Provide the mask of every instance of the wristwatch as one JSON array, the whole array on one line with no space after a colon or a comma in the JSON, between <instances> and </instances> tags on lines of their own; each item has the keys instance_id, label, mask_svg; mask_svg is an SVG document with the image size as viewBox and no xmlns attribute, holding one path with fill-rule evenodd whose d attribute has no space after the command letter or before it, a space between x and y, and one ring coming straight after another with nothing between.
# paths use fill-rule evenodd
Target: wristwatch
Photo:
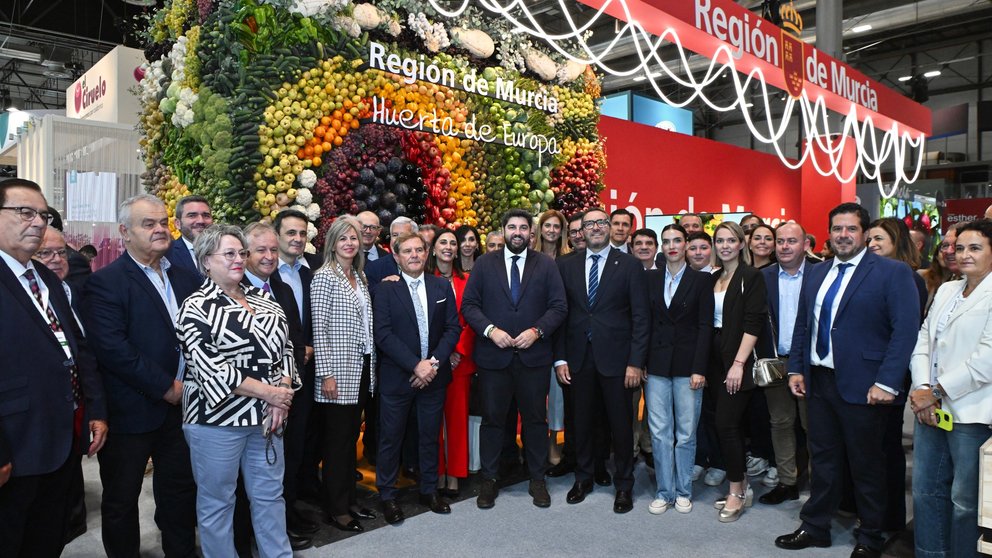
<instances>
[{"instance_id":1,"label":"wristwatch","mask_svg":"<svg viewBox=\"0 0 992 558\"><path fill-rule=\"evenodd\" d=\"M939 401L942 400L945 394L939 385L932 387L932 395L934 399Z\"/></svg>"},{"instance_id":2,"label":"wristwatch","mask_svg":"<svg viewBox=\"0 0 992 558\"><path fill-rule=\"evenodd\" d=\"M537 327L533 327L534 331L537 333L538 337L543 339L544 337L544 332L541 328Z\"/></svg>"}]
</instances>

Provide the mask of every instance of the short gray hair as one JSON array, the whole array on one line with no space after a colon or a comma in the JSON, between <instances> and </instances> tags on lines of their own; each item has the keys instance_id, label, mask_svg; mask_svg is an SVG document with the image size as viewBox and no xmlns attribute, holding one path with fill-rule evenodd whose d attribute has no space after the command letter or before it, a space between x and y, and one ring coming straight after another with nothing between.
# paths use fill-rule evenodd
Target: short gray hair
<instances>
[{"instance_id":1,"label":"short gray hair","mask_svg":"<svg viewBox=\"0 0 992 558\"><path fill-rule=\"evenodd\" d=\"M143 193L131 197L122 202L118 210L118 223L127 229L131 229L131 209L134 204L140 201L145 201L157 206L165 207L165 203L159 198L151 194Z\"/></svg>"},{"instance_id":2,"label":"short gray hair","mask_svg":"<svg viewBox=\"0 0 992 558\"><path fill-rule=\"evenodd\" d=\"M411 227L411 232L415 233L419 232L419 227L417 223L411 219L405 216L401 216L395 218L391 223L389 229L391 236L395 226L397 226L409 224Z\"/></svg>"},{"instance_id":3,"label":"short gray hair","mask_svg":"<svg viewBox=\"0 0 992 558\"><path fill-rule=\"evenodd\" d=\"M256 237L268 232L270 232L278 237L278 234L275 229L270 223L260 221L258 222L254 222L246 226L244 230L244 234L246 238L251 237Z\"/></svg>"},{"instance_id":4,"label":"short gray hair","mask_svg":"<svg viewBox=\"0 0 992 558\"><path fill-rule=\"evenodd\" d=\"M245 237L241 229L234 225L216 224L205 229L196 239L193 247L199 269L204 270L204 263L207 257L216 252L220 244L221 240L224 236L232 236L238 239L242 245L242 249L246 248L247 244Z\"/></svg>"}]
</instances>

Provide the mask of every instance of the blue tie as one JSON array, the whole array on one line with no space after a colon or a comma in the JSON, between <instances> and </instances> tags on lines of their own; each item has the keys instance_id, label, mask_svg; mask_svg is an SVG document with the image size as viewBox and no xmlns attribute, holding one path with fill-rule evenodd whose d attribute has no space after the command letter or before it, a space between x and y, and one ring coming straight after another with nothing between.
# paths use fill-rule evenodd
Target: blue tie
<instances>
[{"instance_id":1,"label":"blue tie","mask_svg":"<svg viewBox=\"0 0 992 558\"><path fill-rule=\"evenodd\" d=\"M588 304L591 308L594 303L599 283L598 261L602 256L594 254L590 256L592 260L588 278Z\"/></svg>"},{"instance_id":2,"label":"blue tie","mask_svg":"<svg viewBox=\"0 0 992 558\"><path fill-rule=\"evenodd\" d=\"M825 295L821 305L818 321L816 352L820 359L824 359L830 351L830 331L832 318L831 318L833 303L840 289L846 269L854 265L847 263L838 264L838 273Z\"/></svg>"},{"instance_id":3,"label":"blue tie","mask_svg":"<svg viewBox=\"0 0 992 558\"><path fill-rule=\"evenodd\" d=\"M511 265L510 288L511 298L514 305L518 303L520 297L521 283L521 277L517 263L520 258L517 254L511 257L512 262Z\"/></svg>"},{"instance_id":4,"label":"blue tie","mask_svg":"<svg viewBox=\"0 0 992 558\"><path fill-rule=\"evenodd\" d=\"M426 314L418 294L418 288L421 282L420 280L415 280L410 282L409 286L412 294L412 299L418 324L418 332L420 340L421 354L421 359L426 359L428 351L428 330Z\"/></svg>"}]
</instances>

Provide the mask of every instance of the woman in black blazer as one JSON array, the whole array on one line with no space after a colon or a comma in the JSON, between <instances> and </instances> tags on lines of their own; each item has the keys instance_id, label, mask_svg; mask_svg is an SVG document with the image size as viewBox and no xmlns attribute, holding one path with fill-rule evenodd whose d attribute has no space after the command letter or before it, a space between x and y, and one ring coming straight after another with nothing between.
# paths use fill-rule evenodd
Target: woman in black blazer
<instances>
[{"instance_id":1,"label":"woman in black blazer","mask_svg":"<svg viewBox=\"0 0 992 558\"><path fill-rule=\"evenodd\" d=\"M686 231L678 223L663 227L661 234L661 252L665 259L665 268L647 271L651 312L651 332L645 388L646 407L651 435L657 486L655 498L649 506L649 513L660 514L673 505L678 512L687 513L692 509L692 478L696 449L696 434L702 403L702 392L708 367L714 307L711 276L707 273L694 270L686 264Z\"/></svg>"},{"instance_id":2,"label":"woman in black blazer","mask_svg":"<svg viewBox=\"0 0 992 558\"><path fill-rule=\"evenodd\" d=\"M716 401L716 425L730 486L727 499L717 502L720 522L735 522L751 503L753 495L746 483L744 442L740 426L754 388L752 373L753 360L752 351L767 319L766 292L762 273L749 265L744 232L738 224L724 221L717 228L714 235L714 249L722 268L714 274L713 294L714 298L714 328L708 382Z\"/></svg>"}]
</instances>

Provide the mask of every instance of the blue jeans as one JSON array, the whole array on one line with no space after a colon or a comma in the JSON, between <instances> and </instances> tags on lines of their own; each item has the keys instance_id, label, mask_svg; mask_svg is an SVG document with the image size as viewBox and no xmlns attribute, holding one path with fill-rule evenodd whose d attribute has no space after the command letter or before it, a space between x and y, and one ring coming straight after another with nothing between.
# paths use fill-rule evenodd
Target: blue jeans
<instances>
[{"instance_id":1,"label":"blue jeans","mask_svg":"<svg viewBox=\"0 0 992 558\"><path fill-rule=\"evenodd\" d=\"M286 516L283 495L284 457L282 438L273 437L270 454L275 453L275 463L271 465L266 461L266 443L261 426L237 427L184 424L183 430L189 446L194 477L197 484L197 518L202 553L205 558L236 556L232 531L235 500L235 491L239 470L242 474L251 509L252 521L260 558L292 558L292 552L286 530Z\"/></svg>"},{"instance_id":2,"label":"blue jeans","mask_svg":"<svg viewBox=\"0 0 992 558\"><path fill-rule=\"evenodd\" d=\"M690 377L666 377L650 375L644 385L649 427L651 432L657 486L656 498L671 503L678 497L692 498L692 474L696 451L696 433L702 405L702 389L690 389Z\"/></svg>"},{"instance_id":3,"label":"blue jeans","mask_svg":"<svg viewBox=\"0 0 992 558\"><path fill-rule=\"evenodd\" d=\"M913 505L915 533L915 555L919 558L964 558L977 555L978 488L981 445L992 436L989 426L982 424L954 424L951 432L917 423L914 436Z\"/></svg>"}]
</instances>

